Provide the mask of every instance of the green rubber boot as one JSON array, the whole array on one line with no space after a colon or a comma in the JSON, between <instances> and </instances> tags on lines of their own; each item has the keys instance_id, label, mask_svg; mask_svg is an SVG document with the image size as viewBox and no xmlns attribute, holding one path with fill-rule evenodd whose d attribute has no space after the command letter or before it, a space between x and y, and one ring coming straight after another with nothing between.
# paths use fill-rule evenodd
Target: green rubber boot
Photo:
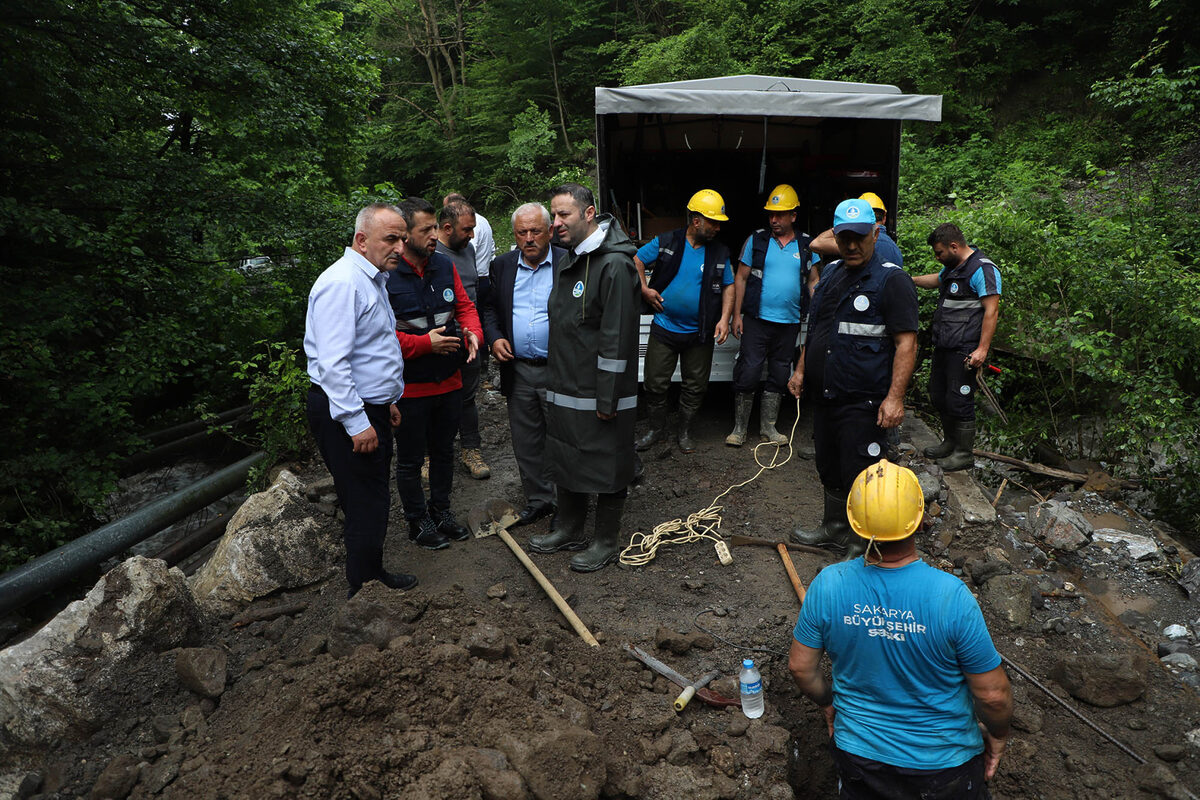
<instances>
[{"instance_id":1,"label":"green rubber boot","mask_svg":"<svg viewBox=\"0 0 1200 800\"><path fill-rule=\"evenodd\" d=\"M945 458L953 452L955 443L953 433L953 427L954 422L944 415L941 415L941 421L943 432L943 439L938 445L930 447L924 448L923 452L926 457L934 460Z\"/></svg>"},{"instance_id":2,"label":"green rubber boot","mask_svg":"<svg viewBox=\"0 0 1200 800\"><path fill-rule=\"evenodd\" d=\"M976 434L976 426L974 420L966 421L952 420L950 430L953 434L953 450L949 455L936 461L944 471L957 471L974 467L974 458L973 451Z\"/></svg>"}]
</instances>

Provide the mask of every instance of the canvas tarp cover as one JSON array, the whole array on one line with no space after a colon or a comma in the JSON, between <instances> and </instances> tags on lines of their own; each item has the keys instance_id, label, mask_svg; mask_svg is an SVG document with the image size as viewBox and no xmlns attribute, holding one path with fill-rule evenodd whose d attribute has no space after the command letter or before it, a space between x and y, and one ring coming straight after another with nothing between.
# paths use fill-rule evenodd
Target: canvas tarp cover
<instances>
[{"instance_id":1,"label":"canvas tarp cover","mask_svg":"<svg viewBox=\"0 0 1200 800\"><path fill-rule=\"evenodd\" d=\"M595 92L596 114L642 113L647 114L711 114L727 116L839 117L845 118L937 121L941 119L941 95L904 95L896 86L752 75L715 78L612 88L596 87Z\"/></svg>"}]
</instances>

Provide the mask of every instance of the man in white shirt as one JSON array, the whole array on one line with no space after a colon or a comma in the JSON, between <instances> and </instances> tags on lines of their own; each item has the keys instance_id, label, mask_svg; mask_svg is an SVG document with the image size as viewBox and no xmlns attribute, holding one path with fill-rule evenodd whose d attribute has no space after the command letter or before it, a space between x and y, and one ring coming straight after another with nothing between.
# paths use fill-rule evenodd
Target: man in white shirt
<instances>
[{"instance_id":1,"label":"man in white shirt","mask_svg":"<svg viewBox=\"0 0 1200 800\"><path fill-rule=\"evenodd\" d=\"M320 274L309 294L304 343L311 386L307 399L307 415L312 432L333 479L345 517L346 574L351 598L367 581L378 580L391 588L406 590L418 584L415 575L386 573L383 566L383 548L390 506L390 469L393 447L392 429L401 422L396 402L403 393L403 358L395 330L396 325L385 287L388 273L398 267L408 231L403 217L396 207L379 202L362 209L356 219L353 241L340 259Z\"/></svg>"}]
</instances>

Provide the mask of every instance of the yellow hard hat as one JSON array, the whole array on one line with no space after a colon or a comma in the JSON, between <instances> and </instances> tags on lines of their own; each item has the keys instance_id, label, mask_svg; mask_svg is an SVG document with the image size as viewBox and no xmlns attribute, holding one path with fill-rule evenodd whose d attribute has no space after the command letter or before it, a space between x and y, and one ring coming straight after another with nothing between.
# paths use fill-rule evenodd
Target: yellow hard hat
<instances>
[{"instance_id":1,"label":"yellow hard hat","mask_svg":"<svg viewBox=\"0 0 1200 800\"><path fill-rule=\"evenodd\" d=\"M859 199L866 201L873 209L882 211L886 213L887 209L881 198L876 194L872 192L867 192L860 195Z\"/></svg>"},{"instance_id":2,"label":"yellow hard hat","mask_svg":"<svg viewBox=\"0 0 1200 800\"><path fill-rule=\"evenodd\" d=\"M727 221L725 202L719 193L710 189L702 189L692 196L687 205L688 210L699 213L709 219L722 222Z\"/></svg>"},{"instance_id":3,"label":"yellow hard hat","mask_svg":"<svg viewBox=\"0 0 1200 800\"><path fill-rule=\"evenodd\" d=\"M913 534L922 520L924 509L924 497L918 480L912 471L883 459L862 471L854 481L847 500L847 518L854 532L862 538L883 541L901 540Z\"/></svg>"},{"instance_id":4,"label":"yellow hard hat","mask_svg":"<svg viewBox=\"0 0 1200 800\"><path fill-rule=\"evenodd\" d=\"M769 211L789 211L797 209L800 205L797 193L791 185L785 184L780 184L774 188L770 194L768 201L764 208Z\"/></svg>"}]
</instances>

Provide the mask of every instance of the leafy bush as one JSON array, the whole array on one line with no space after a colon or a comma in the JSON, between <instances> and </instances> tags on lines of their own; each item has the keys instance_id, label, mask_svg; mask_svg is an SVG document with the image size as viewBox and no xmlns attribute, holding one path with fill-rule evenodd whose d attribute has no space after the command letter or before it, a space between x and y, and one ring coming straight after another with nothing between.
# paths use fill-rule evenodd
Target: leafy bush
<instances>
[{"instance_id":1,"label":"leafy bush","mask_svg":"<svg viewBox=\"0 0 1200 800\"><path fill-rule=\"evenodd\" d=\"M268 457L251 471L248 482L253 490L264 488L268 471L275 463L300 451L308 433L305 405L305 394L311 381L301 362L303 355L285 344L262 342L257 343L261 349L247 360L234 362L234 377L247 385L252 407L251 416L256 424L256 436L252 443L266 452Z\"/></svg>"}]
</instances>

